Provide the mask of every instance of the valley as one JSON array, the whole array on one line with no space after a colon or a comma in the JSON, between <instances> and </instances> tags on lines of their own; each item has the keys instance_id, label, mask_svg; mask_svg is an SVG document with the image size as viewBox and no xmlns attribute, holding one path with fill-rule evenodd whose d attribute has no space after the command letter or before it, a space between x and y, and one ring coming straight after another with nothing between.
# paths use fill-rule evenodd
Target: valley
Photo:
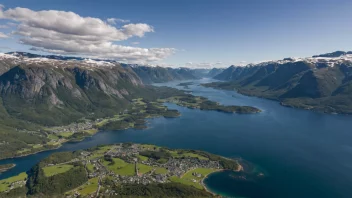
<instances>
[{"instance_id":1,"label":"valley","mask_svg":"<svg viewBox=\"0 0 352 198\"><path fill-rule=\"evenodd\" d=\"M155 82L155 80L146 82L144 78L147 74L151 77L156 75L152 72L166 71L169 73L161 73L157 75L161 82L179 79L198 79L200 74L192 70L186 69L181 69L142 67L131 65L126 65L113 61L96 60L57 56L45 56L19 52L0 54L0 66L5 69L0 77L0 128L0 155L0 159L24 156L61 147L64 143L80 141L95 134L99 131L106 130L122 130L130 128L142 129L146 127L146 119L160 116L171 118L179 116L177 111L168 109L162 103L173 102L183 106L205 110L212 110L230 113L259 113L259 109L246 106L224 106L203 97L196 97L181 90L165 87L156 87L144 83ZM154 71L142 75L134 72L138 69Z\"/></svg>"}]
</instances>

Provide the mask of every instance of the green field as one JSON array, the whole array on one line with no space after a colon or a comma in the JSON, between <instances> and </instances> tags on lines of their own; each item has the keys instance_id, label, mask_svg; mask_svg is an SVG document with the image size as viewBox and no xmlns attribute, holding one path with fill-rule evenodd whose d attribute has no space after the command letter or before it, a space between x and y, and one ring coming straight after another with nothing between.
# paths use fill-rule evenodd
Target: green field
<instances>
[{"instance_id":1,"label":"green field","mask_svg":"<svg viewBox=\"0 0 352 198\"><path fill-rule=\"evenodd\" d=\"M109 151L112 147L113 146L101 146L103 147L99 147L98 150L93 151L92 153L93 154L89 156L89 159L93 159L97 158L102 157L104 156L105 152Z\"/></svg>"},{"instance_id":2,"label":"green field","mask_svg":"<svg viewBox=\"0 0 352 198\"><path fill-rule=\"evenodd\" d=\"M137 99L133 99L134 104L139 105L145 105L146 103L142 101L143 99L144 98L139 98Z\"/></svg>"},{"instance_id":3,"label":"green field","mask_svg":"<svg viewBox=\"0 0 352 198\"><path fill-rule=\"evenodd\" d=\"M34 149L43 147L43 145L41 144L37 144L33 145L33 147Z\"/></svg>"},{"instance_id":4,"label":"green field","mask_svg":"<svg viewBox=\"0 0 352 198\"><path fill-rule=\"evenodd\" d=\"M122 168L116 170L115 173L116 173L123 176L131 176L135 175L135 165L133 164L128 164L128 165Z\"/></svg>"},{"instance_id":5,"label":"green field","mask_svg":"<svg viewBox=\"0 0 352 198\"><path fill-rule=\"evenodd\" d=\"M62 133L58 133L58 135L66 138L72 136L73 134L73 132L60 132Z\"/></svg>"},{"instance_id":6,"label":"green field","mask_svg":"<svg viewBox=\"0 0 352 198\"><path fill-rule=\"evenodd\" d=\"M71 194L71 195L75 193L75 191L79 192L81 195L82 196L86 196L96 192L98 188L98 183L99 179L97 176L96 178L92 178L88 180L88 182L79 187L74 190L71 191L65 194L67 195Z\"/></svg>"},{"instance_id":7,"label":"green field","mask_svg":"<svg viewBox=\"0 0 352 198\"><path fill-rule=\"evenodd\" d=\"M109 119L104 119L98 123L96 123L96 127L98 127L98 128L103 126L109 122Z\"/></svg>"},{"instance_id":8,"label":"green field","mask_svg":"<svg viewBox=\"0 0 352 198\"><path fill-rule=\"evenodd\" d=\"M48 145L53 145L51 146L58 145L61 143L55 141L51 141L46 144Z\"/></svg>"},{"instance_id":9,"label":"green field","mask_svg":"<svg viewBox=\"0 0 352 198\"><path fill-rule=\"evenodd\" d=\"M187 179L189 180L194 179L198 181L200 181L209 174L215 171L217 171L217 169L200 168L198 168L193 170L192 170L186 173L182 178L183 179ZM197 173L202 175L201 177L197 177L192 175L192 173Z\"/></svg>"},{"instance_id":10,"label":"green field","mask_svg":"<svg viewBox=\"0 0 352 198\"><path fill-rule=\"evenodd\" d=\"M90 163L89 162L86 166L86 168L87 168L89 172L93 172L94 170L94 165Z\"/></svg>"},{"instance_id":11,"label":"green field","mask_svg":"<svg viewBox=\"0 0 352 198\"><path fill-rule=\"evenodd\" d=\"M149 158L145 156L139 155L138 154L138 159L141 161L147 161Z\"/></svg>"},{"instance_id":12,"label":"green field","mask_svg":"<svg viewBox=\"0 0 352 198\"><path fill-rule=\"evenodd\" d=\"M156 168L157 169L153 172L156 174L167 174L168 172L169 171L165 168L160 167Z\"/></svg>"},{"instance_id":13,"label":"green field","mask_svg":"<svg viewBox=\"0 0 352 198\"><path fill-rule=\"evenodd\" d=\"M65 165L59 165L44 167L43 170L46 177L48 177L62 173L66 172L72 168L73 168L73 165L63 164Z\"/></svg>"},{"instance_id":14,"label":"green field","mask_svg":"<svg viewBox=\"0 0 352 198\"><path fill-rule=\"evenodd\" d=\"M88 133L88 134L93 135L98 132L98 130L93 128L93 129L84 130L83 132Z\"/></svg>"},{"instance_id":15,"label":"green field","mask_svg":"<svg viewBox=\"0 0 352 198\"><path fill-rule=\"evenodd\" d=\"M32 151L30 150L32 149L25 148L24 149L17 151L17 153L21 154L24 153Z\"/></svg>"},{"instance_id":16,"label":"green field","mask_svg":"<svg viewBox=\"0 0 352 198\"><path fill-rule=\"evenodd\" d=\"M59 139L56 135L52 134L50 134L49 133L48 138L54 140L58 140Z\"/></svg>"},{"instance_id":17,"label":"green field","mask_svg":"<svg viewBox=\"0 0 352 198\"><path fill-rule=\"evenodd\" d=\"M138 163L137 166L139 173L144 174L149 172L154 169L152 168L154 167L146 165Z\"/></svg>"},{"instance_id":18,"label":"green field","mask_svg":"<svg viewBox=\"0 0 352 198\"><path fill-rule=\"evenodd\" d=\"M27 178L27 174L24 172L16 176L11 177L6 179L0 180L0 192L2 192L8 190L10 188L10 184L17 181L23 181Z\"/></svg>"},{"instance_id":19,"label":"green field","mask_svg":"<svg viewBox=\"0 0 352 198\"><path fill-rule=\"evenodd\" d=\"M189 157L193 158L197 158L201 160L207 160L209 159L205 157L198 154L196 154L189 152L182 153L178 153L178 151L169 151L174 158Z\"/></svg>"},{"instance_id":20,"label":"green field","mask_svg":"<svg viewBox=\"0 0 352 198\"><path fill-rule=\"evenodd\" d=\"M187 185L193 186L199 189L203 189L204 188L201 183L202 179L203 179L209 174L213 172L217 171L217 169L199 168L192 170L184 174L182 178L176 177L178 176L173 176L168 179L171 181L181 183ZM201 174L201 177L197 177L192 175L192 173L196 173Z\"/></svg>"},{"instance_id":21,"label":"green field","mask_svg":"<svg viewBox=\"0 0 352 198\"><path fill-rule=\"evenodd\" d=\"M112 147L111 145L106 145L108 146L102 146L98 148L100 149L94 152L104 153L110 150Z\"/></svg>"},{"instance_id":22,"label":"green field","mask_svg":"<svg viewBox=\"0 0 352 198\"><path fill-rule=\"evenodd\" d=\"M117 158L113 158L114 164L112 165L111 166L109 161L105 161L104 159L103 164L103 165L107 167L112 170L114 169L118 169L126 166L127 165L129 164L127 163L121 159Z\"/></svg>"},{"instance_id":23,"label":"green field","mask_svg":"<svg viewBox=\"0 0 352 198\"><path fill-rule=\"evenodd\" d=\"M118 158L113 158L114 164L110 165L110 162L107 161L103 161L104 166L108 168L110 170L117 174L125 176L131 176L135 175L135 165L133 164L126 163L126 162Z\"/></svg>"},{"instance_id":24,"label":"green field","mask_svg":"<svg viewBox=\"0 0 352 198\"><path fill-rule=\"evenodd\" d=\"M142 146L141 144L141 148L147 150L158 150L160 147L153 145L143 144Z\"/></svg>"},{"instance_id":25,"label":"green field","mask_svg":"<svg viewBox=\"0 0 352 198\"><path fill-rule=\"evenodd\" d=\"M104 153L94 153L88 157L90 158L88 159L93 159L103 157L104 155Z\"/></svg>"},{"instance_id":26,"label":"green field","mask_svg":"<svg viewBox=\"0 0 352 198\"><path fill-rule=\"evenodd\" d=\"M180 183L185 185L192 186L199 189L203 189L203 187L200 183L196 182L193 182L190 180L185 179L177 177L178 176L173 176L169 178L170 181Z\"/></svg>"},{"instance_id":27,"label":"green field","mask_svg":"<svg viewBox=\"0 0 352 198\"><path fill-rule=\"evenodd\" d=\"M124 115L114 115L114 117L108 118L106 118L99 122L94 125L98 128L102 127L112 121L116 121L120 120L124 117L126 116Z\"/></svg>"}]
</instances>

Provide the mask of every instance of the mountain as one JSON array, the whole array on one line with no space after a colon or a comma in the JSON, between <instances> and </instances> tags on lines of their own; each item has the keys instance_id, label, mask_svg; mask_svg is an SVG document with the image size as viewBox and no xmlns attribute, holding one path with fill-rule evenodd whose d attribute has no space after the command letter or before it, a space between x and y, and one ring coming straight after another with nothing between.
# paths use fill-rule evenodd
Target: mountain
<instances>
[{"instance_id":1,"label":"mountain","mask_svg":"<svg viewBox=\"0 0 352 198\"><path fill-rule=\"evenodd\" d=\"M257 64L252 64L242 67L231 66L213 78L229 82L220 82L208 84L206 86L225 89L235 89L244 94L272 99L280 101L283 105L320 111L331 113L352 113L352 52L346 52L339 51L306 58L286 58L282 60L264 62Z\"/></svg>"},{"instance_id":2,"label":"mountain","mask_svg":"<svg viewBox=\"0 0 352 198\"><path fill-rule=\"evenodd\" d=\"M190 70L194 73L192 74L198 78L200 78L207 77L208 73L212 70L208 69L205 69L206 68L202 69L192 69Z\"/></svg>"},{"instance_id":3,"label":"mountain","mask_svg":"<svg viewBox=\"0 0 352 198\"><path fill-rule=\"evenodd\" d=\"M124 67L119 63L111 61L103 61L88 59L58 59L54 57L49 58L30 54L12 53L14 54L0 54L0 159L44 150L57 148L65 140L58 138L51 144L52 140L46 130L55 126L61 127L76 123L92 124L98 119L115 116L129 108L134 99L138 98L153 101L159 98L167 97L171 94L176 94L176 90L163 89L144 85L139 76L129 67ZM90 131L76 131L77 138L86 137ZM42 145L35 149L32 145Z\"/></svg>"},{"instance_id":4,"label":"mountain","mask_svg":"<svg viewBox=\"0 0 352 198\"><path fill-rule=\"evenodd\" d=\"M145 66L133 65L131 66L126 66L131 68L141 79L145 84L158 83L166 82L176 80L192 80L201 78L195 73L195 71L188 68L172 68L158 67L160 66L155 67Z\"/></svg>"},{"instance_id":5,"label":"mountain","mask_svg":"<svg viewBox=\"0 0 352 198\"><path fill-rule=\"evenodd\" d=\"M344 52L346 51L335 51L335 52L323 54L317 55L312 56L315 57L338 57L349 54L352 54L352 51Z\"/></svg>"},{"instance_id":6,"label":"mountain","mask_svg":"<svg viewBox=\"0 0 352 198\"><path fill-rule=\"evenodd\" d=\"M20 119L48 125L68 123L88 115L95 117L102 117L112 115L123 108L126 105L133 95L137 94L144 86L140 79L132 70L123 68L118 63L94 63L91 61L79 61L73 60L65 61L42 58L34 58L22 59L15 56L7 55L7 58L0 59L2 65L9 63L14 66L0 76L0 94L2 101L2 105L10 115ZM98 67L97 64L105 64Z\"/></svg>"},{"instance_id":7,"label":"mountain","mask_svg":"<svg viewBox=\"0 0 352 198\"><path fill-rule=\"evenodd\" d=\"M208 73L204 76L211 78L212 78L219 74L223 72L225 70L222 68L212 68L212 69L208 71Z\"/></svg>"}]
</instances>

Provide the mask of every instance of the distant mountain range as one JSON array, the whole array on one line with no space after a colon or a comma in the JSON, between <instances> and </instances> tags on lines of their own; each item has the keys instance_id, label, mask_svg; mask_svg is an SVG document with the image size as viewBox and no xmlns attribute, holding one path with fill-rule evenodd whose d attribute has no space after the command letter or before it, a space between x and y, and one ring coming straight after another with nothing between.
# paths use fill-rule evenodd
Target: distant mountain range
<instances>
[{"instance_id":1,"label":"distant mountain range","mask_svg":"<svg viewBox=\"0 0 352 198\"><path fill-rule=\"evenodd\" d=\"M120 63L116 61L49 55L39 55L22 52L13 52L5 54L0 52L0 158L12 157L21 155L21 150L32 152L32 145L45 144L40 148L35 148L39 151L54 148L60 144L49 145L50 140L44 129L48 127L65 125L116 116L129 108L134 99L142 98L146 101L154 101L183 93L182 91L170 88L151 86L147 84L177 80L192 80L207 76L210 70L204 69L174 68L153 67ZM152 113L154 107L149 107ZM77 139L80 136L78 132Z\"/></svg>"},{"instance_id":2,"label":"distant mountain range","mask_svg":"<svg viewBox=\"0 0 352 198\"><path fill-rule=\"evenodd\" d=\"M181 68L177 68L154 66L156 67L134 64L128 64L120 63L116 61L112 60L100 59L90 59L79 57L64 56L52 55L41 55L25 52L10 52L5 54L7 55L20 58L23 62L46 61L44 62L57 61L59 60L64 61L70 61L90 64L90 66L94 66L94 63L96 66L113 65L120 65L124 68L130 68L137 74L144 84L160 83L165 82L177 80L191 80L198 79L204 77L211 77L215 76L211 73L209 73L210 69L199 69ZM4 64L0 69L0 73L7 71L11 66ZM214 68L215 71L221 70Z\"/></svg>"},{"instance_id":3,"label":"distant mountain range","mask_svg":"<svg viewBox=\"0 0 352 198\"><path fill-rule=\"evenodd\" d=\"M222 68L214 68L212 69L207 73L206 77L212 78L218 75L224 71L226 69Z\"/></svg>"},{"instance_id":4,"label":"distant mountain range","mask_svg":"<svg viewBox=\"0 0 352 198\"><path fill-rule=\"evenodd\" d=\"M209 70L203 69L175 68L153 67L128 64L123 64L110 60L89 59L78 57L71 57L51 55L40 55L23 52L11 52L6 54L0 54L0 107L7 116L15 117L21 120L25 120L41 124L52 125L69 123L82 117L101 117L114 115L122 109L132 98L139 97L146 97L153 95L151 90L147 88L146 84L165 82L176 80L191 80L198 79L208 74Z\"/></svg>"},{"instance_id":5,"label":"distant mountain range","mask_svg":"<svg viewBox=\"0 0 352 198\"><path fill-rule=\"evenodd\" d=\"M132 69L141 79L145 84L158 83L166 82L176 80L191 80L198 79L201 77L197 72L197 71L189 69L190 68L171 68L159 67L139 66L133 66Z\"/></svg>"},{"instance_id":6,"label":"distant mountain range","mask_svg":"<svg viewBox=\"0 0 352 198\"><path fill-rule=\"evenodd\" d=\"M205 84L209 87L234 90L234 89L243 94L250 95L272 99L280 101L284 105L295 107L309 109L331 113L352 113L352 52L335 51L337 52L324 54L306 58L286 58L282 60L274 61L269 61L256 64L250 64L246 66L231 66L213 78L228 82Z\"/></svg>"}]
</instances>

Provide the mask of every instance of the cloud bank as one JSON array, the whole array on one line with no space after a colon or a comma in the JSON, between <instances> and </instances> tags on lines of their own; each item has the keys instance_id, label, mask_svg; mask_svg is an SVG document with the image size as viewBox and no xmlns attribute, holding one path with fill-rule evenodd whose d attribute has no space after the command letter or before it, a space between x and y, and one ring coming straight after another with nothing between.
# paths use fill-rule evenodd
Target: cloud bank
<instances>
[{"instance_id":1,"label":"cloud bank","mask_svg":"<svg viewBox=\"0 0 352 198\"><path fill-rule=\"evenodd\" d=\"M185 65L185 67L197 69L207 69L216 67L220 67L224 64L223 63L219 61L217 62L187 62Z\"/></svg>"},{"instance_id":2,"label":"cloud bank","mask_svg":"<svg viewBox=\"0 0 352 198\"><path fill-rule=\"evenodd\" d=\"M83 55L93 57L106 58L129 62L142 63L164 60L163 59L171 55L177 50L171 48L143 48L120 45L116 42L126 40L132 37L143 37L147 33L154 32L154 28L148 24L142 23L131 23L123 25L120 29L110 25L119 22L129 22L125 20L121 21L115 18L108 19L106 22L98 18L88 17L83 17L73 12L60 11L54 10L35 11L25 8L19 7L5 10L0 5L0 19L5 19L12 20L18 23L17 27L13 34L18 35L20 43L31 46L33 50L66 55Z\"/></svg>"},{"instance_id":3,"label":"cloud bank","mask_svg":"<svg viewBox=\"0 0 352 198\"><path fill-rule=\"evenodd\" d=\"M131 20L127 20L115 18L108 18L107 21L109 24L116 25L118 23L129 23L130 21Z\"/></svg>"}]
</instances>

